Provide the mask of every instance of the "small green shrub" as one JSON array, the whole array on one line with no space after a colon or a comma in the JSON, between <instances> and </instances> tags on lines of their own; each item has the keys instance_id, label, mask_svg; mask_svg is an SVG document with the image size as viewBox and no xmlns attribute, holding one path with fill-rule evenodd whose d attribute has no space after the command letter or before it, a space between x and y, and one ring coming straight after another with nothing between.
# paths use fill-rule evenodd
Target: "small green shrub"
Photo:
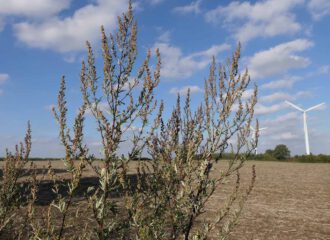
<instances>
[{"instance_id":1,"label":"small green shrub","mask_svg":"<svg viewBox=\"0 0 330 240\"><path fill-rule=\"evenodd\" d=\"M282 144L278 145L277 145L273 151L272 154L276 159L281 160L286 160L290 158L290 151L286 145Z\"/></svg>"},{"instance_id":2,"label":"small green shrub","mask_svg":"<svg viewBox=\"0 0 330 240\"><path fill-rule=\"evenodd\" d=\"M330 156L328 155L321 154L317 155L312 155L313 154L309 155L299 155L301 156L296 155L289 160L295 162L310 163L330 163Z\"/></svg>"}]
</instances>

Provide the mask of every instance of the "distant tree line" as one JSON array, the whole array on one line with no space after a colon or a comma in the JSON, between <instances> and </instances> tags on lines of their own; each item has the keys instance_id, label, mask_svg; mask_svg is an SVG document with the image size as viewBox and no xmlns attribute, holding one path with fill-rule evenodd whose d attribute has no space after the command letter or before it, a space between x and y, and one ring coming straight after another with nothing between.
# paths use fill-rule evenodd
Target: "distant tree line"
<instances>
[{"instance_id":1,"label":"distant tree line","mask_svg":"<svg viewBox=\"0 0 330 240\"><path fill-rule=\"evenodd\" d=\"M287 146L283 144L279 144L273 149L268 149L263 153L252 155L247 158L250 160L271 161L295 162L317 163L330 163L330 155L321 154L315 155L312 154L308 155L297 155L291 156L291 152ZM221 156L215 156L213 157L224 159L230 159L234 157L234 155L229 153L226 153Z\"/></svg>"},{"instance_id":2,"label":"distant tree line","mask_svg":"<svg viewBox=\"0 0 330 240\"><path fill-rule=\"evenodd\" d=\"M278 161L310 163L330 163L330 155L320 154L316 155L310 154L312 155L297 155L291 156L291 152L287 146L283 144L279 144L273 149L268 149L264 152L266 153L252 154L246 157L250 160L267 161ZM219 154L214 154L213 157L215 159L221 159L230 160L235 158L235 154L231 153L225 153ZM37 157L28 159L31 161L55 161L62 160L62 158L38 158ZM137 158L130 159L133 161L149 161L153 159L146 157L141 157ZM195 155L195 160L201 159L201 156ZM3 161L3 158L0 158L0 161ZM98 160L97 158L94 159Z\"/></svg>"}]
</instances>

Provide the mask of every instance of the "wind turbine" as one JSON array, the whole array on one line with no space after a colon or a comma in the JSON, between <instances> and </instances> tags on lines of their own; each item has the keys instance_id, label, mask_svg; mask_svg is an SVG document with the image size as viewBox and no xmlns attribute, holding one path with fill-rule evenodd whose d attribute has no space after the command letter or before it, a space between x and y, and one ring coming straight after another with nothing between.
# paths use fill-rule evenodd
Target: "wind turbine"
<instances>
[{"instance_id":1,"label":"wind turbine","mask_svg":"<svg viewBox=\"0 0 330 240\"><path fill-rule=\"evenodd\" d=\"M321 106L325 104L326 103L322 103L309 108L305 110L292 103L288 101L285 101L287 104L294 108L303 113L304 131L305 136L305 140L306 154L309 155L310 155L309 137L308 136L307 119L307 115L306 113L310 111L320 107Z\"/></svg>"},{"instance_id":2,"label":"wind turbine","mask_svg":"<svg viewBox=\"0 0 330 240\"><path fill-rule=\"evenodd\" d=\"M252 140L255 140L255 137L256 129L251 126L250 127L252 131ZM258 131L259 133L264 130L268 128L266 127L262 128L257 129L260 131ZM255 154L257 155L258 154L257 149L257 145L255 149Z\"/></svg>"}]
</instances>

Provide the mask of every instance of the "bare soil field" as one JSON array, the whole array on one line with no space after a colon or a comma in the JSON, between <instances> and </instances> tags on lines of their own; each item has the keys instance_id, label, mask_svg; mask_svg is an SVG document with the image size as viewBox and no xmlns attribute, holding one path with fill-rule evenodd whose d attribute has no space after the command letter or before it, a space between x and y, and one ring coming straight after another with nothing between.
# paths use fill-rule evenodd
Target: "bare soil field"
<instances>
[{"instance_id":1,"label":"bare soil field","mask_svg":"<svg viewBox=\"0 0 330 240\"><path fill-rule=\"evenodd\" d=\"M255 186L245 206L237 226L232 234L232 239L245 239L264 240L268 239L291 240L299 239L304 240L319 239L330 240L330 164L302 163L270 162L254 161L249 161L241 170L242 183L247 185L251 176L251 166L256 164L257 177ZM230 184L219 188L209 202L207 206L208 213L206 218L212 218L216 207L223 204L231 188ZM52 166L59 175L65 175L62 161L53 161ZM83 184L89 184L95 180L93 172L88 168L84 174L85 178ZM49 202L51 199L49 186L45 185L44 188L45 193L40 196L42 201ZM218 170L226 166L226 160L216 166L213 174L217 174ZM38 169L47 168L47 161L36 162ZM134 161L131 168L134 169Z\"/></svg>"},{"instance_id":2,"label":"bare soil field","mask_svg":"<svg viewBox=\"0 0 330 240\"><path fill-rule=\"evenodd\" d=\"M256 166L257 178L255 187L245 206L239 223L233 234L233 239L262 239L295 240L330 239L330 164L298 163L266 162L253 162ZM216 200L210 204L216 204ZM245 168L244 173L249 169ZM250 161L247 165L251 165Z\"/></svg>"}]
</instances>

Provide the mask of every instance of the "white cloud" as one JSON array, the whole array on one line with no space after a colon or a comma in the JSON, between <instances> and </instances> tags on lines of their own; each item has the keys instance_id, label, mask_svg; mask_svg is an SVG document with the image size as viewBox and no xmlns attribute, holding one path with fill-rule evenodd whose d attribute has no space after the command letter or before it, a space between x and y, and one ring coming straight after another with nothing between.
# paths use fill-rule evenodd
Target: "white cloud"
<instances>
[{"instance_id":1,"label":"white cloud","mask_svg":"<svg viewBox=\"0 0 330 240\"><path fill-rule=\"evenodd\" d=\"M171 36L171 35L170 31L165 31L163 32L158 36L157 41L159 42L163 42L167 43L170 42Z\"/></svg>"},{"instance_id":2,"label":"white cloud","mask_svg":"<svg viewBox=\"0 0 330 240\"><path fill-rule=\"evenodd\" d=\"M71 0L15 0L0 0L0 15L4 16L15 15L20 17L25 16L23 17L41 18L48 17L54 15L63 10L68 8L70 4Z\"/></svg>"},{"instance_id":3,"label":"white cloud","mask_svg":"<svg viewBox=\"0 0 330 240\"><path fill-rule=\"evenodd\" d=\"M288 140L299 139L300 137L300 136L294 133L290 132L284 132L282 133L276 134L272 136L272 139L277 140Z\"/></svg>"},{"instance_id":4,"label":"white cloud","mask_svg":"<svg viewBox=\"0 0 330 240\"><path fill-rule=\"evenodd\" d=\"M292 77L288 77L281 79L273 81L270 82L262 85L261 86L262 89L273 89L288 88L292 88L293 86L296 82L301 80L301 78L296 76L290 76Z\"/></svg>"},{"instance_id":5,"label":"white cloud","mask_svg":"<svg viewBox=\"0 0 330 240\"><path fill-rule=\"evenodd\" d=\"M281 115L277 117L274 119L270 120L266 120L264 123L267 125L277 125L282 124L289 121L297 120L299 118L298 113L298 112L294 111L296 112L290 112L283 115Z\"/></svg>"},{"instance_id":6,"label":"white cloud","mask_svg":"<svg viewBox=\"0 0 330 240\"><path fill-rule=\"evenodd\" d=\"M305 75L305 76L309 78L313 77L317 77L317 76L326 74L330 73L330 65L321 65L323 66L319 66L316 70L311 71Z\"/></svg>"},{"instance_id":7,"label":"white cloud","mask_svg":"<svg viewBox=\"0 0 330 240\"><path fill-rule=\"evenodd\" d=\"M283 102L275 104L268 106L264 105L258 102L255 108L255 114L258 115L262 115L269 114L277 112L286 108L288 108L288 105Z\"/></svg>"},{"instance_id":8,"label":"white cloud","mask_svg":"<svg viewBox=\"0 0 330 240\"><path fill-rule=\"evenodd\" d=\"M307 97L310 97L314 95L309 91L300 91L298 92L294 95L294 97L295 99Z\"/></svg>"},{"instance_id":9,"label":"white cloud","mask_svg":"<svg viewBox=\"0 0 330 240\"><path fill-rule=\"evenodd\" d=\"M22 0L0 0L0 32L5 28L7 18L14 16L15 17L26 18L30 20L39 20L49 18L54 16L61 11L69 8L71 0L28 0L30 1Z\"/></svg>"},{"instance_id":10,"label":"white cloud","mask_svg":"<svg viewBox=\"0 0 330 240\"><path fill-rule=\"evenodd\" d=\"M22 22L14 25L14 30L18 40L30 47L45 49L51 49L55 51L62 52L80 51L85 48L84 44L86 40L90 40L92 42L96 41L100 35L100 26L103 24L108 32L113 30L116 26L117 16L119 15L127 9L127 0L120 1L114 0L97 0L95 4L89 4L75 11L72 16L67 17L63 19L59 17L52 17L40 23L38 22Z\"/></svg>"},{"instance_id":11,"label":"white cloud","mask_svg":"<svg viewBox=\"0 0 330 240\"><path fill-rule=\"evenodd\" d=\"M4 73L0 73L0 84L1 84L5 82L9 79L9 75Z\"/></svg>"},{"instance_id":12,"label":"white cloud","mask_svg":"<svg viewBox=\"0 0 330 240\"><path fill-rule=\"evenodd\" d=\"M221 52L230 49L230 45L228 44L222 44L218 45L214 45L209 48L209 49L202 51L193 53L189 55L190 57L195 58L199 57L204 58L204 57L208 58L212 58L214 55L215 57Z\"/></svg>"},{"instance_id":13,"label":"white cloud","mask_svg":"<svg viewBox=\"0 0 330 240\"><path fill-rule=\"evenodd\" d=\"M310 0L308 4L308 9L310 12L314 20L319 20L323 17L329 14L330 14L330 1L328 0Z\"/></svg>"},{"instance_id":14,"label":"white cloud","mask_svg":"<svg viewBox=\"0 0 330 240\"><path fill-rule=\"evenodd\" d=\"M188 89L190 89L190 92L191 94L196 93L203 92L203 91L199 86L193 85L189 85L191 86L185 86L181 88L179 88L175 87L170 89L170 93L173 94L177 94L179 93L181 95L186 95L188 93Z\"/></svg>"},{"instance_id":15,"label":"white cloud","mask_svg":"<svg viewBox=\"0 0 330 240\"><path fill-rule=\"evenodd\" d=\"M265 148L273 148L279 144L284 144L288 145L290 149L294 140L295 144L301 136L301 132L299 130L298 126L300 122L300 115L296 112L290 112L283 115L280 115L275 118L269 119L262 122L263 126L267 126L267 130L264 135L261 139L261 146Z\"/></svg>"},{"instance_id":16,"label":"white cloud","mask_svg":"<svg viewBox=\"0 0 330 240\"><path fill-rule=\"evenodd\" d=\"M207 12L205 16L206 21L216 24L222 24L228 28L233 30L234 35L236 39L242 42L246 42L257 37L272 37L278 35L295 33L301 30L301 25L296 21L295 16L292 12L293 8L304 3L304 0L267 0L265 1L257 1L256 3L252 4L246 1L243 2L235 1L226 6L219 6L216 8Z\"/></svg>"},{"instance_id":17,"label":"white cloud","mask_svg":"<svg viewBox=\"0 0 330 240\"><path fill-rule=\"evenodd\" d=\"M69 55L64 56L63 60L68 63L74 63L76 60L77 56L73 54L69 54Z\"/></svg>"},{"instance_id":18,"label":"white cloud","mask_svg":"<svg viewBox=\"0 0 330 240\"><path fill-rule=\"evenodd\" d=\"M267 50L258 52L253 55L248 61L248 67L252 78L262 78L276 75L283 74L292 69L303 68L310 64L310 60L308 58L296 55L295 53L303 51L313 46L313 42L306 39L296 39L296 40L280 44Z\"/></svg>"},{"instance_id":19,"label":"white cloud","mask_svg":"<svg viewBox=\"0 0 330 240\"><path fill-rule=\"evenodd\" d=\"M155 5L162 3L164 0L148 0L146 1L150 3L148 4Z\"/></svg>"},{"instance_id":20,"label":"white cloud","mask_svg":"<svg viewBox=\"0 0 330 240\"><path fill-rule=\"evenodd\" d=\"M309 97L312 95L311 92L307 91L300 91L294 94L291 94L283 92L275 92L271 94L260 97L260 102L264 103L265 102L283 101L285 100L292 101L298 99L298 98Z\"/></svg>"},{"instance_id":21,"label":"white cloud","mask_svg":"<svg viewBox=\"0 0 330 240\"><path fill-rule=\"evenodd\" d=\"M199 14L201 11L200 7L201 1L202 0L196 0L198 1L194 1L187 5L175 7L173 10L175 12L183 14L192 13Z\"/></svg>"},{"instance_id":22,"label":"white cloud","mask_svg":"<svg viewBox=\"0 0 330 240\"><path fill-rule=\"evenodd\" d=\"M323 65L325 66L321 66L318 70L317 73L320 74L326 74L330 72L330 65Z\"/></svg>"},{"instance_id":23,"label":"white cloud","mask_svg":"<svg viewBox=\"0 0 330 240\"><path fill-rule=\"evenodd\" d=\"M287 93L281 92L274 92L276 93L272 93L272 94L260 97L260 102L272 102L282 100L291 100L289 101L296 99L293 96Z\"/></svg>"},{"instance_id":24,"label":"white cloud","mask_svg":"<svg viewBox=\"0 0 330 240\"><path fill-rule=\"evenodd\" d=\"M227 44L215 45L206 50L198 52L193 53L185 56L184 55L179 47L172 46L168 43L156 42L153 48L159 48L162 58L162 63L163 61L161 72L162 76L168 78L173 78L180 79L187 78L193 75L193 73L197 71L205 68L210 63L212 56L217 56L221 52L226 50L230 48L230 45Z\"/></svg>"}]
</instances>

